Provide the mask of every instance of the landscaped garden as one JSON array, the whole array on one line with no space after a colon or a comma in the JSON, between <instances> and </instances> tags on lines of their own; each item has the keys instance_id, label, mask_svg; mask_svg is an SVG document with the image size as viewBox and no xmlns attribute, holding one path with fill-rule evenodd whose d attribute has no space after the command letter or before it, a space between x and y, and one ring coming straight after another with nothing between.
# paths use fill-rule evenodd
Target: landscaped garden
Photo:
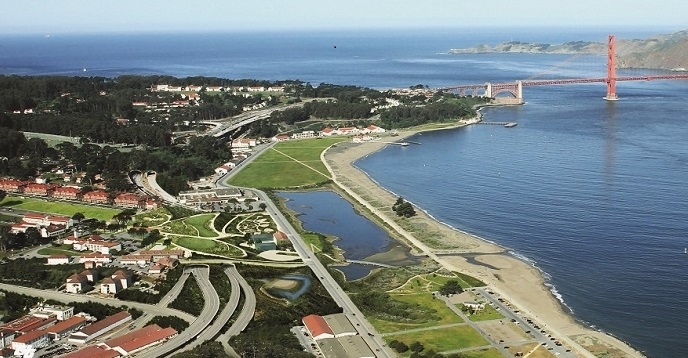
<instances>
[{"instance_id":1,"label":"landscaped garden","mask_svg":"<svg viewBox=\"0 0 688 358\"><path fill-rule=\"evenodd\" d=\"M140 213L134 216L134 223L137 223L141 226L146 227L150 227L157 226L161 225L171 218L171 214L167 209L163 208L159 208L154 210Z\"/></svg>"},{"instance_id":2,"label":"landscaped garden","mask_svg":"<svg viewBox=\"0 0 688 358\"><path fill-rule=\"evenodd\" d=\"M211 223L216 214L200 214L184 219L184 223L196 229L198 233L198 236L205 237L217 237L218 235L215 231L211 229Z\"/></svg>"},{"instance_id":3,"label":"landscaped garden","mask_svg":"<svg viewBox=\"0 0 688 358\"><path fill-rule=\"evenodd\" d=\"M209 254L218 255L226 257L243 257L247 255L243 250L231 244L217 240L205 238L186 236L172 236L172 242L181 247L191 250Z\"/></svg>"}]
</instances>

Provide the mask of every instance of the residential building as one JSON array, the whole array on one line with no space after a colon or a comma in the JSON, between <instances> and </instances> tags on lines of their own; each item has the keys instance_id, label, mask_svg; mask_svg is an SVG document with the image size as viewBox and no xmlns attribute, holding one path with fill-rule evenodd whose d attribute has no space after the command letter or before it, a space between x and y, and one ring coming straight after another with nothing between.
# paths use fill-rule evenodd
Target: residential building
<instances>
[{"instance_id":1,"label":"residential building","mask_svg":"<svg viewBox=\"0 0 688 358\"><path fill-rule=\"evenodd\" d=\"M323 136L330 136L338 134L335 130L329 127L325 127L327 128L322 129L320 133L322 137Z\"/></svg>"},{"instance_id":2,"label":"residential building","mask_svg":"<svg viewBox=\"0 0 688 358\"><path fill-rule=\"evenodd\" d=\"M370 125L362 130L361 132L365 134L374 133L372 134L377 134L386 132L387 131L383 128L370 124L372 125Z\"/></svg>"},{"instance_id":3,"label":"residential building","mask_svg":"<svg viewBox=\"0 0 688 358\"><path fill-rule=\"evenodd\" d=\"M122 251L121 243L114 241L109 241L103 240L102 236L96 235L92 235L88 238L83 239L75 239L71 240L74 250L79 251L86 251L86 250L100 253L108 255L111 254L111 251Z\"/></svg>"},{"instance_id":4,"label":"residential building","mask_svg":"<svg viewBox=\"0 0 688 358\"><path fill-rule=\"evenodd\" d=\"M66 255L51 255L47 260L47 265L56 265L69 264L70 260L68 256Z\"/></svg>"},{"instance_id":5,"label":"residential building","mask_svg":"<svg viewBox=\"0 0 688 358\"><path fill-rule=\"evenodd\" d=\"M71 334L68 339L69 342L79 344L84 344L98 337L103 334L120 326L132 320L131 315L126 311L121 311L121 312L114 314L94 323L90 324L79 331Z\"/></svg>"},{"instance_id":6,"label":"residential building","mask_svg":"<svg viewBox=\"0 0 688 358\"><path fill-rule=\"evenodd\" d=\"M141 197L133 193L123 193L116 196L114 200L115 205L118 206L128 208L141 208L143 205L144 199Z\"/></svg>"},{"instance_id":7,"label":"residential building","mask_svg":"<svg viewBox=\"0 0 688 358\"><path fill-rule=\"evenodd\" d=\"M4 329L9 329L15 332L23 334L36 330L45 328L55 323L57 320L55 316L50 316L47 318L38 317L31 315L26 315L12 321L6 323L0 327Z\"/></svg>"},{"instance_id":8,"label":"residential building","mask_svg":"<svg viewBox=\"0 0 688 358\"><path fill-rule=\"evenodd\" d=\"M46 227L52 224L53 225L64 226L68 228L73 225L73 221L70 217L28 212L22 217L22 221L30 224L34 224L36 228L41 226Z\"/></svg>"},{"instance_id":9,"label":"residential building","mask_svg":"<svg viewBox=\"0 0 688 358\"><path fill-rule=\"evenodd\" d=\"M102 190L94 190L96 191L91 191L84 194L82 198L83 201L91 203L102 204L109 204L110 202L110 198L108 193Z\"/></svg>"},{"instance_id":10,"label":"residential building","mask_svg":"<svg viewBox=\"0 0 688 358\"><path fill-rule=\"evenodd\" d=\"M14 339L16 335L15 331L5 328L0 328L0 348L4 348L10 345L11 343Z\"/></svg>"},{"instance_id":11,"label":"residential building","mask_svg":"<svg viewBox=\"0 0 688 358\"><path fill-rule=\"evenodd\" d=\"M273 239L275 244L279 246L279 245L287 243L290 243L290 241L286 233L279 231L275 231L277 232L273 233Z\"/></svg>"},{"instance_id":12,"label":"residential building","mask_svg":"<svg viewBox=\"0 0 688 358\"><path fill-rule=\"evenodd\" d=\"M17 180L7 179L5 180L0 180L0 190L2 190L9 193L23 193L24 189L27 184Z\"/></svg>"},{"instance_id":13,"label":"residential building","mask_svg":"<svg viewBox=\"0 0 688 358\"><path fill-rule=\"evenodd\" d=\"M85 254L80 255L76 260L77 263L93 263L92 267L98 267L108 263L112 263L112 256L109 254L104 254L98 252Z\"/></svg>"},{"instance_id":14,"label":"residential building","mask_svg":"<svg viewBox=\"0 0 688 358\"><path fill-rule=\"evenodd\" d=\"M84 292L93 287L93 285L97 279L97 272L88 270L85 270L78 274L74 274L67 278L66 283L65 291L69 293L79 293Z\"/></svg>"},{"instance_id":15,"label":"residential building","mask_svg":"<svg viewBox=\"0 0 688 358\"><path fill-rule=\"evenodd\" d=\"M234 151L248 151L252 148L256 146L256 140L251 138L239 138L241 139L236 139L231 142L231 149Z\"/></svg>"},{"instance_id":16,"label":"residential building","mask_svg":"<svg viewBox=\"0 0 688 358\"><path fill-rule=\"evenodd\" d=\"M316 135L315 131L309 130L307 131L303 131L299 133L293 133L291 136L292 139L301 139L312 138L316 137Z\"/></svg>"},{"instance_id":17,"label":"residential building","mask_svg":"<svg viewBox=\"0 0 688 358\"><path fill-rule=\"evenodd\" d=\"M274 142L279 142L288 140L291 138L287 135L283 134L281 135L277 135L271 138L271 141Z\"/></svg>"},{"instance_id":18,"label":"residential building","mask_svg":"<svg viewBox=\"0 0 688 358\"><path fill-rule=\"evenodd\" d=\"M33 183L29 183L24 189L24 194L30 195L43 196L47 196L51 195L54 189L54 185L45 184Z\"/></svg>"},{"instance_id":19,"label":"residential building","mask_svg":"<svg viewBox=\"0 0 688 358\"><path fill-rule=\"evenodd\" d=\"M217 175L225 175L233 168L226 164L224 164L218 167L214 170Z\"/></svg>"},{"instance_id":20,"label":"residential building","mask_svg":"<svg viewBox=\"0 0 688 358\"><path fill-rule=\"evenodd\" d=\"M69 187L63 186L65 187L56 187L51 196L58 199L75 200L80 200L82 196L82 192L81 189L73 187Z\"/></svg>"},{"instance_id":21,"label":"residential building","mask_svg":"<svg viewBox=\"0 0 688 358\"><path fill-rule=\"evenodd\" d=\"M360 131L358 128L354 127L343 127L336 130L337 134L342 135L355 135L360 133Z\"/></svg>"},{"instance_id":22,"label":"residential building","mask_svg":"<svg viewBox=\"0 0 688 358\"><path fill-rule=\"evenodd\" d=\"M151 260L151 256L149 255L131 254L129 255L124 255L120 257L120 263L126 265L137 265L142 266L147 265Z\"/></svg>"}]
</instances>

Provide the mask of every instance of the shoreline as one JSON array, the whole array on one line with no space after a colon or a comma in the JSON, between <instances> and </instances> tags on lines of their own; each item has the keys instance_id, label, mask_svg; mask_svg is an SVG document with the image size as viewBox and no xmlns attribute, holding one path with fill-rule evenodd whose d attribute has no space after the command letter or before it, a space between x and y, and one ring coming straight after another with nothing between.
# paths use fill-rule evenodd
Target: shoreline
<instances>
[{"instance_id":1,"label":"shoreline","mask_svg":"<svg viewBox=\"0 0 688 358\"><path fill-rule=\"evenodd\" d=\"M374 141L360 144L342 143L323 152L321 158L332 175L334 184L363 206L395 232L393 236L411 247L414 251L427 256L448 270L466 274L482 280L491 288L568 345L577 355L585 357L595 357L588 348L581 346L593 346L616 352L609 357L644 357L641 353L626 343L607 333L597 330L575 317L572 310L564 303L555 286L548 283L549 275L538 267L536 262L519 254L512 249L439 221L424 209L412 203L418 210L417 215L408 221L429 229L433 235L449 242L451 249L432 247L434 243L415 239L413 231L401 227L389 214L389 209L398 195L388 190L355 165L356 161L385 148L388 144ZM398 141L422 132L437 130L454 129L482 120L481 109L489 106L477 106L478 115L466 124L420 130L399 131L399 135L391 138ZM387 204L374 206L363 197L369 196Z\"/></svg>"}]
</instances>

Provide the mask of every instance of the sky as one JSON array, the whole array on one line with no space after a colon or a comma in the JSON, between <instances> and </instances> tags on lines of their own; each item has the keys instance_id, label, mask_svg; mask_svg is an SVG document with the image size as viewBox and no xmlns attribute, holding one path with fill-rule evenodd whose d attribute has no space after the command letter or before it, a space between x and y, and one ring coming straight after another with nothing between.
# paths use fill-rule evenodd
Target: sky
<instances>
[{"instance_id":1,"label":"sky","mask_svg":"<svg viewBox=\"0 0 688 358\"><path fill-rule=\"evenodd\" d=\"M403 28L559 27L654 28L679 30L687 28L688 1L683 0L565 0L300 0L192 0L22 0L0 0L0 34L45 33L158 32L214 32L348 29Z\"/></svg>"}]
</instances>

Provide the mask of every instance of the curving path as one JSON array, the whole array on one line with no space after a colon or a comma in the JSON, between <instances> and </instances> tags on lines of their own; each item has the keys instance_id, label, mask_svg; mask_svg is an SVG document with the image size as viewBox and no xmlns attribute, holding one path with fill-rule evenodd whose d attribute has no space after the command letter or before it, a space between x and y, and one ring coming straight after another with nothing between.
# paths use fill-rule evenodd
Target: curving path
<instances>
[{"instance_id":1,"label":"curving path","mask_svg":"<svg viewBox=\"0 0 688 358\"><path fill-rule=\"evenodd\" d=\"M196 337L205 329L209 326L213 318L218 314L220 302L219 298L209 279L209 267L205 266L204 268L196 267L186 269L193 274L202 292L205 302L202 312L191 324L188 328L163 344L139 355L139 357L153 358L162 357L166 357L183 346L188 342Z\"/></svg>"},{"instance_id":2,"label":"curving path","mask_svg":"<svg viewBox=\"0 0 688 358\"><path fill-rule=\"evenodd\" d=\"M256 299L253 289L243 277L238 272L234 266L228 268L238 281L245 296L245 300L243 308L233 325L223 334L217 338L218 341L223 342L228 342L230 338L239 334L246 328L252 319L255 313Z\"/></svg>"}]
</instances>

